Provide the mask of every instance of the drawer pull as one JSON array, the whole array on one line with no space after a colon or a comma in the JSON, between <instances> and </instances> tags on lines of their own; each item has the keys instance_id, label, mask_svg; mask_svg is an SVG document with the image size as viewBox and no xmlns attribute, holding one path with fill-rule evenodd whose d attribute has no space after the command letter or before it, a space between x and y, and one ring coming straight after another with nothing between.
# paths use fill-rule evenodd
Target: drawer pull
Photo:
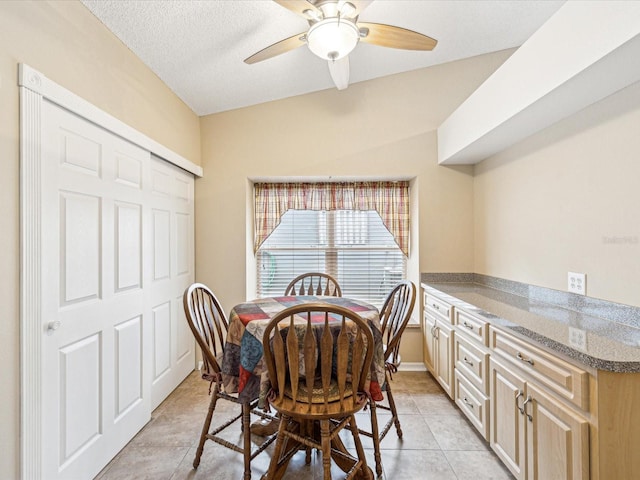
<instances>
[{"instance_id":1,"label":"drawer pull","mask_svg":"<svg viewBox=\"0 0 640 480\"><path fill-rule=\"evenodd\" d=\"M434 303L432 303L432 307L437 310L439 311L440 309L438 305Z\"/></svg>"},{"instance_id":2,"label":"drawer pull","mask_svg":"<svg viewBox=\"0 0 640 480\"><path fill-rule=\"evenodd\" d=\"M517 352L516 357L518 359L521 361L528 363L532 366L534 365L534 361L530 358L526 358L519 352Z\"/></svg>"},{"instance_id":3,"label":"drawer pull","mask_svg":"<svg viewBox=\"0 0 640 480\"><path fill-rule=\"evenodd\" d=\"M518 393L515 399L515 402L517 407L521 414L522 415L524 415L524 408L519 406L518 402L519 398L523 396L523 392L522 392L518 390Z\"/></svg>"},{"instance_id":4,"label":"drawer pull","mask_svg":"<svg viewBox=\"0 0 640 480\"><path fill-rule=\"evenodd\" d=\"M469 324L465 321L464 320L463 325L464 327L468 329L473 330L474 328L474 326L470 324Z\"/></svg>"},{"instance_id":5,"label":"drawer pull","mask_svg":"<svg viewBox=\"0 0 640 480\"><path fill-rule=\"evenodd\" d=\"M463 402L468 406L471 408L474 408L474 406L471 402L470 403L466 397L463 397Z\"/></svg>"},{"instance_id":6,"label":"drawer pull","mask_svg":"<svg viewBox=\"0 0 640 480\"><path fill-rule=\"evenodd\" d=\"M526 405L532 401L532 398L529 394L523 404L521 413L525 413L522 411L526 411ZM529 421L532 422L532 415L531 415L528 413L526 413L526 415Z\"/></svg>"},{"instance_id":7,"label":"drawer pull","mask_svg":"<svg viewBox=\"0 0 640 480\"><path fill-rule=\"evenodd\" d=\"M463 359L464 363L465 363L473 367L474 365L474 363L468 360L466 356Z\"/></svg>"}]
</instances>

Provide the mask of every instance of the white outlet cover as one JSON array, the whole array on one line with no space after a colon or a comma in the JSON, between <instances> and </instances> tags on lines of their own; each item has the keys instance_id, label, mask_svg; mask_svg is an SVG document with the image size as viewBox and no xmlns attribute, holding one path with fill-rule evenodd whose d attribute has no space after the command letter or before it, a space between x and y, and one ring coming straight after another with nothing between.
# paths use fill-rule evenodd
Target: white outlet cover
<instances>
[{"instance_id":1,"label":"white outlet cover","mask_svg":"<svg viewBox=\"0 0 640 480\"><path fill-rule=\"evenodd\" d=\"M581 329L573 327L569 327L569 345L579 350L586 351L587 347L587 334L586 330Z\"/></svg>"},{"instance_id":2,"label":"white outlet cover","mask_svg":"<svg viewBox=\"0 0 640 480\"><path fill-rule=\"evenodd\" d=\"M582 273L568 272L568 291L577 294L586 295L586 274Z\"/></svg>"}]
</instances>

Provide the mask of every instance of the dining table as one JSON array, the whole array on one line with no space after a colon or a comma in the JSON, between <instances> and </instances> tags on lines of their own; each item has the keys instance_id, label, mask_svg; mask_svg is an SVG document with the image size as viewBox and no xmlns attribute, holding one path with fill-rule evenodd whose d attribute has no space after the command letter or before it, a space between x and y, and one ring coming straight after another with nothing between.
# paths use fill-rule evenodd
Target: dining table
<instances>
[{"instance_id":1,"label":"dining table","mask_svg":"<svg viewBox=\"0 0 640 480\"><path fill-rule=\"evenodd\" d=\"M369 395L376 401L383 401L382 387L385 377L382 336L379 312L376 307L366 302L353 298L307 295L299 296L266 297L238 304L229 313L229 323L221 369L223 385L227 393L238 393L240 400L250 401L259 397L258 408L268 408L267 397L270 386L267 368L264 361L262 341L263 333L267 325L276 314L289 307L306 303L325 303L347 308L361 316L368 324L372 331L374 340L374 353L367 385ZM340 321L335 319L336 327ZM320 322L317 327L323 327Z\"/></svg>"},{"instance_id":2,"label":"dining table","mask_svg":"<svg viewBox=\"0 0 640 480\"><path fill-rule=\"evenodd\" d=\"M223 386L227 393L237 393L240 401L250 402L258 398L258 408L269 410L269 405L267 399L271 385L267 368L264 359L262 340L265 329L274 316L287 308L307 303L321 303L330 304L346 308L358 314L369 326L373 335L374 351L371 366L365 388L374 401L383 401L382 387L385 379L385 369L380 314L375 306L361 300L351 298L310 295L298 295L296 296L267 297L240 303L231 309L221 368ZM336 436L332 441L332 456L334 460L343 471L348 472L352 465L347 459L349 455L340 437ZM374 476L370 467L356 473L355 480L373 480ZM274 480L282 478L288 461L279 467L275 474ZM338 317L332 320L330 316L329 327L340 328L342 320ZM312 328L324 328L324 321L315 322L311 321ZM306 319L299 317L295 322L306 323Z\"/></svg>"}]
</instances>

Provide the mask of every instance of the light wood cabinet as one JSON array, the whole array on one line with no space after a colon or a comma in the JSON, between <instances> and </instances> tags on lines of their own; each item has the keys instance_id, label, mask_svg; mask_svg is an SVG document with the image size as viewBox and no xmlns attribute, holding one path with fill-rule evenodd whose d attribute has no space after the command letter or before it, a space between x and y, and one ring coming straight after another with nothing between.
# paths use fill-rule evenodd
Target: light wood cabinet
<instances>
[{"instance_id":1,"label":"light wood cabinet","mask_svg":"<svg viewBox=\"0 0 640 480\"><path fill-rule=\"evenodd\" d=\"M452 307L439 299L425 294L425 308L423 314L423 328L425 344L424 354L425 364L434 377L440 384L446 393L452 398L454 394L453 371L454 371L453 348L453 342L454 334L451 319Z\"/></svg>"},{"instance_id":2,"label":"light wood cabinet","mask_svg":"<svg viewBox=\"0 0 640 480\"><path fill-rule=\"evenodd\" d=\"M450 324L452 323L453 313L453 306L449 304L445 301L434 296L425 293L424 298L425 299L424 304L425 311L434 317L445 321Z\"/></svg>"},{"instance_id":3,"label":"light wood cabinet","mask_svg":"<svg viewBox=\"0 0 640 480\"><path fill-rule=\"evenodd\" d=\"M488 367L489 351L485 346L479 344L471 338L467 337L464 331L457 330L454 339L454 355L455 369L465 376L468 381L484 394L488 394Z\"/></svg>"},{"instance_id":4,"label":"light wood cabinet","mask_svg":"<svg viewBox=\"0 0 640 480\"><path fill-rule=\"evenodd\" d=\"M526 466L525 459L526 452L525 439L525 421L524 416L520 409L524 401L525 380L518 373L496 361L494 358L490 358L490 396L491 400L490 423L490 443L493 450L518 480L524 479Z\"/></svg>"},{"instance_id":5,"label":"light wood cabinet","mask_svg":"<svg viewBox=\"0 0 640 480\"><path fill-rule=\"evenodd\" d=\"M434 377L440 384L446 393L453 399L453 329L451 325L447 325L444 321L435 318L425 314L424 319L425 353L425 364Z\"/></svg>"},{"instance_id":6,"label":"light wood cabinet","mask_svg":"<svg viewBox=\"0 0 640 480\"><path fill-rule=\"evenodd\" d=\"M524 372L555 393L583 410L587 410L589 406L589 394L588 390L589 376L586 371L505 332L494 328L490 328L490 345L492 349L492 355L499 356L515 364Z\"/></svg>"},{"instance_id":7,"label":"light wood cabinet","mask_svg":"<svg viewBox=\"0 0 640 480\"><path fill-rule=\"evenodd\" d=\"M462 411L481 434L485 440L489 441L489 398L471 384L458 368L454 368L455 396L454 394L455 402Z\"/></svg>"},{"instance_id":8,"label":"light wood cabinet","mask_svg":"<svg viewBox=\"0 0 640 480\"><path fill-rule=\"evenodd\" d=\"M492 356L490 360L491 422L490 435L492 448L518 480L545 480L550 479L589 480L589 424L586 418L579 414L539 386L515 367Z\"/></svg>"},{"instance_id":9,"label":"light wood cabinet","mask_svg":"<svg viewBox=\"0 0 640 480\"><path fill-rule=\"evenodd\" d=\"M454 333L452 327L444 322L437 320L434 328L435 336L435 355L437 360L435 367L435 377L448 395L453 399L453 373L454 369L453 354L453 343Z\"/></svg>"},{"instance_id":10,"label":"light wood cabinet","mask_svg":"<svg viewBox=\"0 0 640 480\"><path fill-rule=\"evenodd\" d=\"M425 311L423 313L423 325L424 347L423 354L424 352L424 363L430 373L435 377L435 369L434 365L436 348L435 341L435 324L436 320Z\"/></svg>"},{"instance_id":11,"label":"light wood cabinet","mask_svg":"<svg viewBox=\"0 0 640 480\"><path fill-rule=\"evenodd\" d=\"M486 440L489 440L489 409L490 401L488 395L489 391L488 370L489 355L487 347L480 343L474 332L470 335L468 330L457 329L454 336L454 360L455 402ZM458 312L455 312L456 318L458 318Z\"/></svg>"},{"instance_id":12,"label":"light wood cabinet","mask_svg":"<svg viewBox=\"0 0 640 480\"><path fill-rule=\"evenodd\" d=\"M460 310L454 310L454 323L459 331L464 333L466 335L473 341L481 345L487 345L489 326L487 322L468 313Z\"/></svg>"},{"instance_id":13,"label":"light wood cabinet","mask_svg":"<svg viewBox=\"0 0 640 480\"><path fill-rule=\"evenodd\" d=\"M515 317L494 321L495 317L444 292L425 285L423 320L425 347L425 364L475 427L489 442L494 451L518 480L635 480L640 478L640 456L636 453L640 442L640 373L623 364L602 369L563 354L561 348L554 348L517 334L502 322L517 323L518 308L508 304Z\"/></svg>"},{"instance_id":14,"label":"light wood cabinet","mask_svg":"<svg viewBox=\"0 0 640 480\"><path fill-rule=\"evenodd\" d=\"M589 424L587 420L549 395L542 389L532 383L528 383L525 392L526 397L531 399L525 412L527 419L527 479L531 480L564 479L589 480Z\"/></svg>"}]
</instances>

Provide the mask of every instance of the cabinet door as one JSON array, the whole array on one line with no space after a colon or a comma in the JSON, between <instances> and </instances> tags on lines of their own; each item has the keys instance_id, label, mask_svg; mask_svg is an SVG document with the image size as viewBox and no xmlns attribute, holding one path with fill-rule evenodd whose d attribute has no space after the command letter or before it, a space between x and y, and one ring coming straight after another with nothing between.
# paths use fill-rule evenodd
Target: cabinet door
<instances>
[{"instance_id":1,"label":"cabinet door","mask_svg":"<svg viewBox=\"0 0 640 480\"><path fill-rule=\"evenodd\" d=\"M563 479L572 480L589 480L589 432L588 423L585 419L578 415L534 385L528 384L527 393L533 399L526 405L527 420L527 468L529 480Z\"/></svg>"},{"instance_id":2,"label":"cabinet door","mask_svg":"<svg viewBox=\"0 0 640 480\"><path fill-rule=\"evenodd\" d=\"M525 381L509 367L497 362L491 355L490 360L490 423L490 443L493 450L518 480L524 480L526 471L525 456L525 430L526 426L525 417L520 410L526 397L525 386ZM557 477L546 477L550 479Z\"/></svg>"},{"instance_id":3,"label":"cabinet door","mask_svg":"<svg viewBox=\"0 0 640 480\"><path fill-rule=\"evenodd\" d=\"M425 312L423 314L424 336L425 341L424 350L424 361L427 368L434 376L436 376L435 367L435 362L436 358L435 349L436 346L434 332L435 320Z\"/></svg>"},{"instance_id":4,"label":"cabinet door","mask_svg":"<svg viewBox=\"0 0 640 480\"><path fill-rule=\"evenodd\" d=\"M436 321L436 340L437 346L436 351L437 359L436 363L437 367L437 379L449 397L453 398L453 367L454 363L453 356L454 352L453 341L453 330L450 326L439 320Z\"/></svg>"}]
</instances>

